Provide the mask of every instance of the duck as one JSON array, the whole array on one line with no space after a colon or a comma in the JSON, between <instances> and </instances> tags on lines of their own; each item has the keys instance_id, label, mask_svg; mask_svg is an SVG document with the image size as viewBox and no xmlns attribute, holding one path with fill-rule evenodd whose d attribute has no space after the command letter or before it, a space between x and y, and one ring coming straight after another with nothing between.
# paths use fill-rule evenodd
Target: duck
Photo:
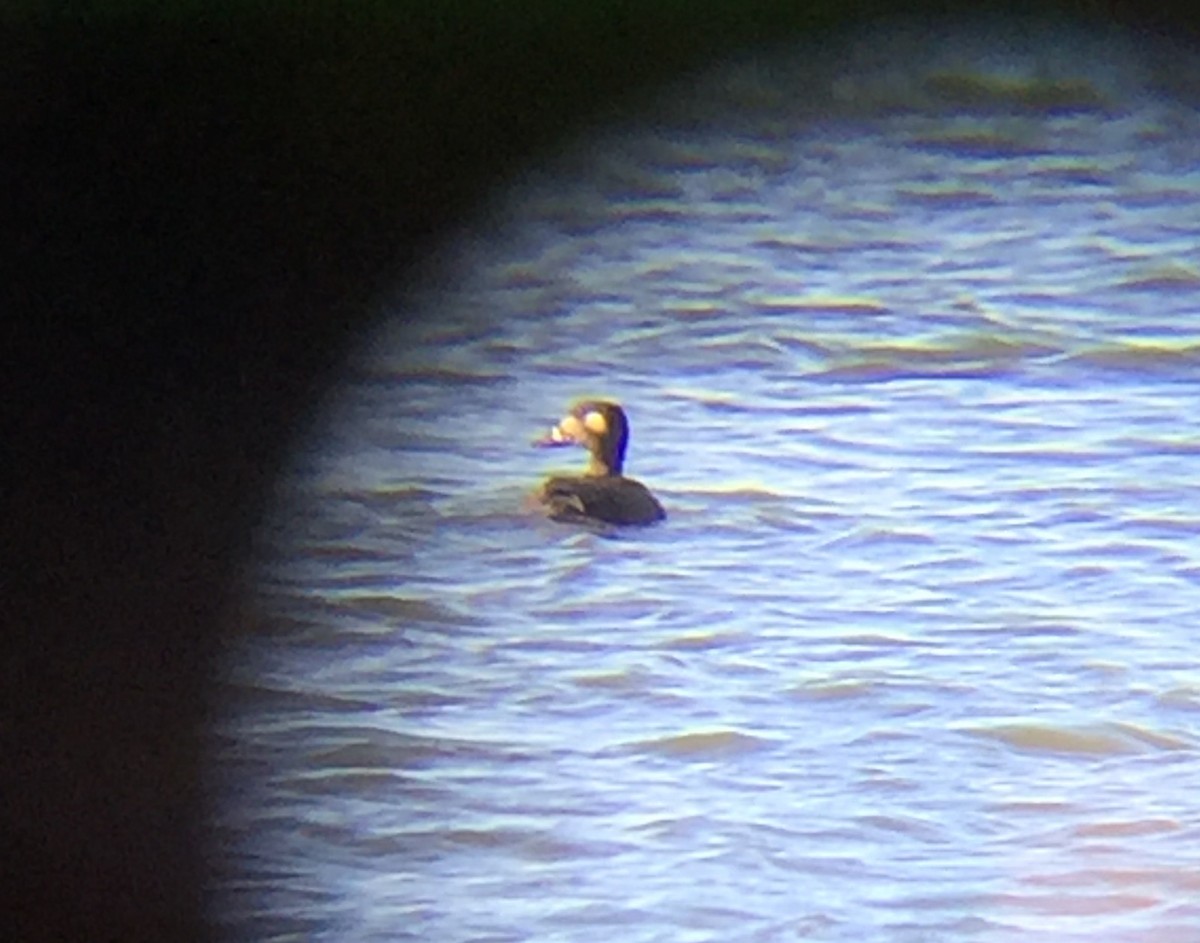
<instances>
[{"instance_id":1,"label":"duck","mask_svg":"<svg viewBox=\"0 0 1200 943\"><path fill-rule=\"evenodd\" d=\"M612 525L648 525L666 518L665 510L648 488L640 482L624 475L624 462L630 434L628 418L619 403L603 400L584 400L573 405L565 417L555 425L545 437L535 440L534 445L542 447L577 445L586 449L591 456L584 474L554 476L545 481L536 497L552 521Z\"/></svg>"}]
</instances>

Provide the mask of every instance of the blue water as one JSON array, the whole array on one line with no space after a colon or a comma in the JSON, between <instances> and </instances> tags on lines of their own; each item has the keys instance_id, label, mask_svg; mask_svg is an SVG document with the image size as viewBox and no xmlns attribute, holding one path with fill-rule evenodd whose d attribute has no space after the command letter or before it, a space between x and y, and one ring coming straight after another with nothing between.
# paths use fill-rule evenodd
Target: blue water
<instances>
[{"instance_id":1,"label":"blue water","mask_svg":"<svg viewBox=\"0 0 1200 943\"><path fill-rule=\"evenodd\" d=\"M417 288L384 302L393 318L365 341L281 480L224 670L224 705L214 736L214 918L231 939L510 941L1191 941L1200 939L1200 542L1200 114L1162 84L1196 63L1142 57L1130 46L1082 35L1066 48L1036 37L992 55L983 39L908 56L904 39L876 36L825 62L747 62L670 93L640 120L600 130L514 185L432 259ZM547 522L528 498L540 479L585 457L529 448L574 399L593 394L624 402L634 429L627 470L655 491L670 515L661 526L602 533Z\"/></svg>"}]
</instances>

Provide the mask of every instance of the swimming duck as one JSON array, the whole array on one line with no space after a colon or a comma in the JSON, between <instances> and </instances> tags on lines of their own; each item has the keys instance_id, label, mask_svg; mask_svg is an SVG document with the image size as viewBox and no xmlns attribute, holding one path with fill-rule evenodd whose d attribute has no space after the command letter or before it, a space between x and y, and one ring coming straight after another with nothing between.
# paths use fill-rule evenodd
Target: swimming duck
<instances>
[{"instance_id":1,"label":"swimming duck","mask_svg":"<svg viewBox=\"0 0 1200 943\"><path fill-rule=\"evenodd\" d=\"M663 507L643 484L623 475L623 465L629 437L629 424L623 409L612 401L584 401L574 405L566 416L544 437L533 444L541 446L581 445L590 452L590 463L582 475L550 477L542 487L537 497L547 509L550 518L557 521L627 525L648 525L665 517Z\"/></svg>"}]
</instances>

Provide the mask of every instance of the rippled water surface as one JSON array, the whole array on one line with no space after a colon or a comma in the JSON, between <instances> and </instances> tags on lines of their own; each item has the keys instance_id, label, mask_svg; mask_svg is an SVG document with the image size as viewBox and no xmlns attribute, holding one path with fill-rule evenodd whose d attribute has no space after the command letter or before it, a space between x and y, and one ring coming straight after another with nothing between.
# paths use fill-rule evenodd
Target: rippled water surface
<instances>
[{"instance_id":1,"label":"rippled water surface","mask_svg":"<svg viewBox=\"0 0 1200 943\"><path fill-rule=\"evenodd\" d=\"M934 54L864 45L837 67L751 62L661 105L645 123L603 133L509 193L438 259L420 288L391 306L418 326L382 328L365 346L279 490L241 640L229 648L215 748L217 785L215 915L232 939L361 941L1194 941L1200 939L1200 543L1200 117L1147 62L1127 48L1077 36L1075 46ZM634 429L627 470L653 488L670 514L661 526L602 533L547 522L527 499L539 478L584 456L528 448L574 398L597 393L623 401Z\"/></svg>"}]
</instances>

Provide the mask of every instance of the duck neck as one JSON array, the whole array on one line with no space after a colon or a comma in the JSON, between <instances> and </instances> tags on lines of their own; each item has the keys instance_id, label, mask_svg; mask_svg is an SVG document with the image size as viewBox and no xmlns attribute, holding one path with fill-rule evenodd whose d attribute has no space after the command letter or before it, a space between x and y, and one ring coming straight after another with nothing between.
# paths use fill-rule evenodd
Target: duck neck
<instances>
[{"instance_id":1,"label":"duck neck","mask_svg":"<svg viewBox=\"0 0 1200 943\"><path fill-rule=\"evenodd\" d=\"M619 477L621 473L620 467L613 468L597 454L593 453L590 458L585 474L590 477Z\"/></svg>"}]
</instances>

